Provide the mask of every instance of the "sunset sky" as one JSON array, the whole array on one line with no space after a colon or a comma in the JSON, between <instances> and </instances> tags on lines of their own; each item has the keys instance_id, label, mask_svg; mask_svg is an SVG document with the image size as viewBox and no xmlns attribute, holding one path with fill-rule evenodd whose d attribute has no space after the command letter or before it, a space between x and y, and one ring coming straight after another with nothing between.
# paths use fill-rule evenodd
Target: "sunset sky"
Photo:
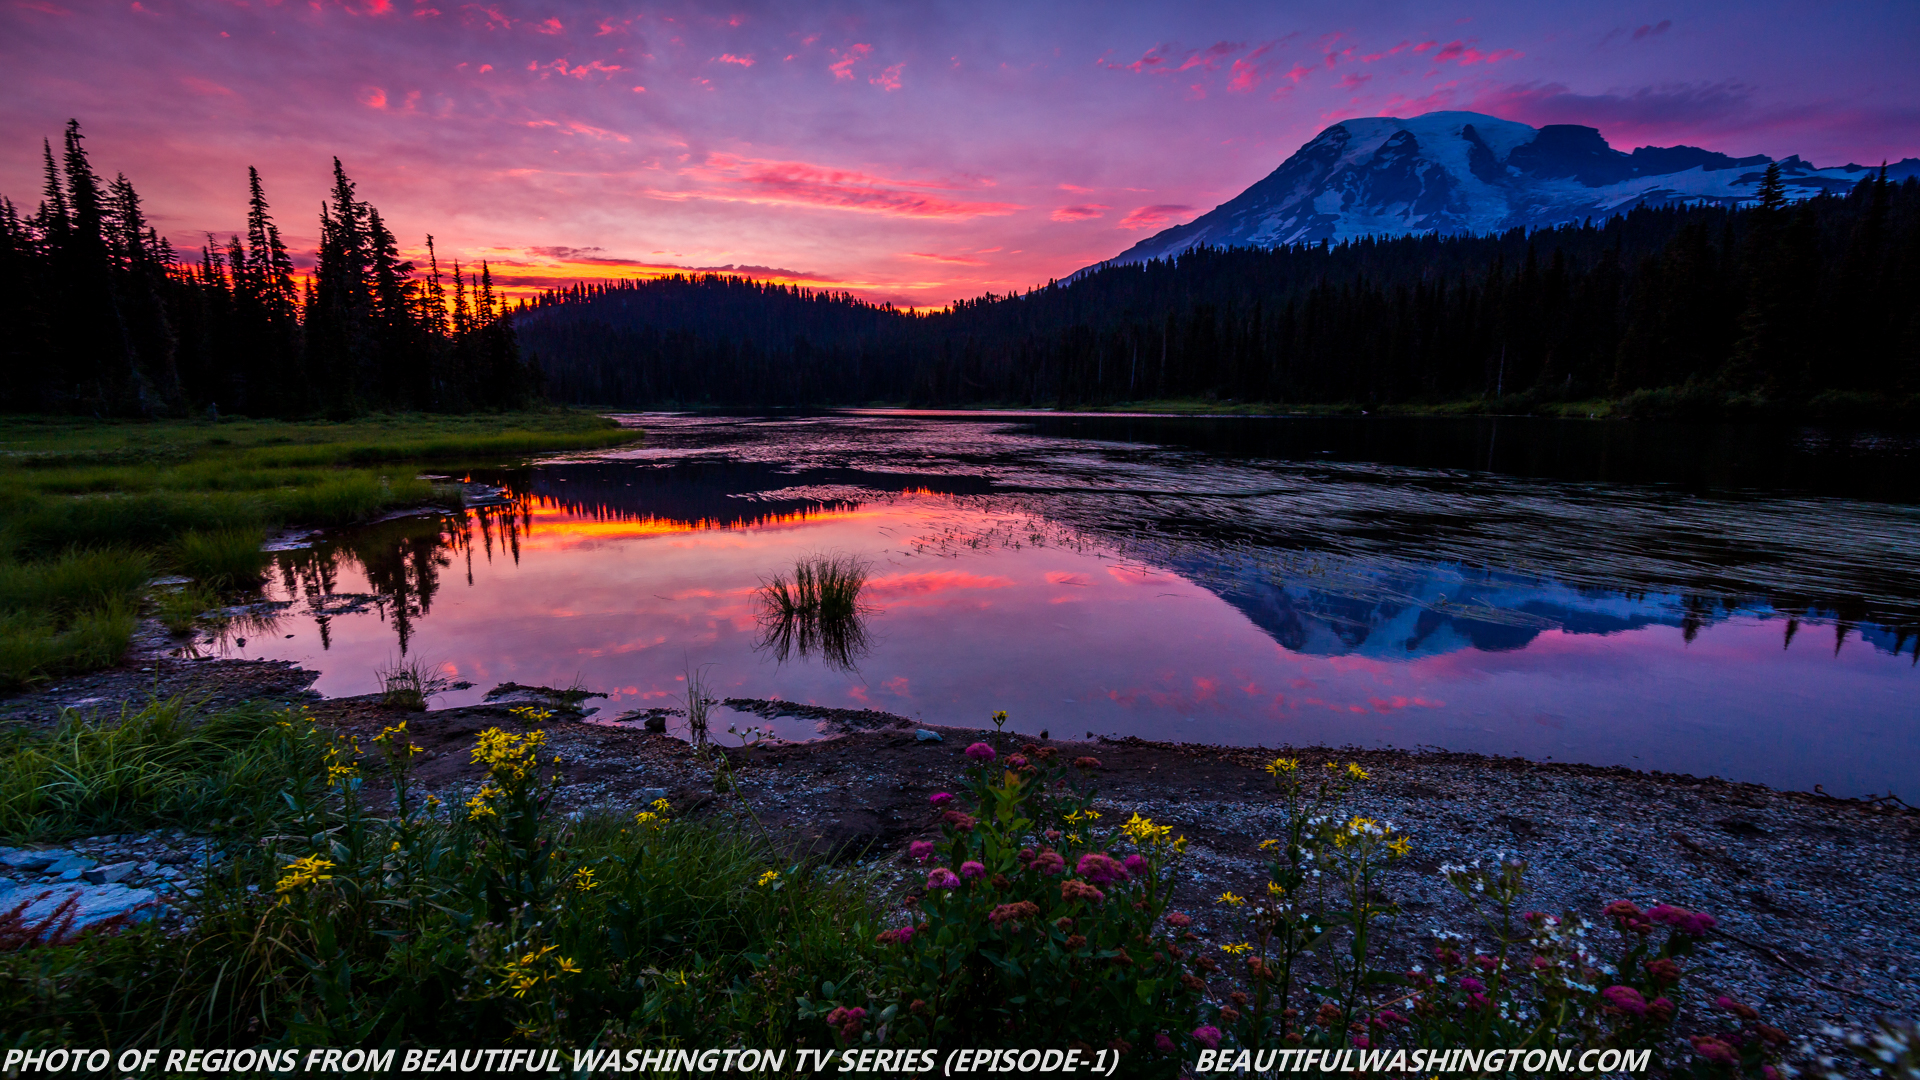
<instances>
[{"instance_id":1,"label":"sunset sky","mask_svg":"<svg viewBox=\"0 0 1920 1080\"><path fill-rule=\"evenodd\" d=\"M1920 156L1920 3L1484 3L999 4L643 4L430 0L0 0L0 191L29 211L40 199L40 140L79 117L97 168L132 179L160 229L183 249L241 228L247 165L258 165L283 233L308 257L333 154L410 248L432 232L443 258L486 259L514 286L646 274L670 267L729 268L921 307L1045 283L1232 198L1330 122L1465 107L1531 123L1589 123L1619 148L1686 143L1737 154L1800 155L1822 165Z\"/></svg>"}]
</instances>

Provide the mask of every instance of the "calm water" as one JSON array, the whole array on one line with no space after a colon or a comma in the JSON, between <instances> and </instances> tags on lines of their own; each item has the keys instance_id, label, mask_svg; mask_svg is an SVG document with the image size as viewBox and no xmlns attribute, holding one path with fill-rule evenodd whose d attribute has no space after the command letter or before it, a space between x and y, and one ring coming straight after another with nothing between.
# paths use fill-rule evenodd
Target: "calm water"
<instances>
[{"instance_id":1,"label":"calm water","mask_svg":"<svg viewBox=\"0 0 1920 1080\"><path fill-rule=\"evenodd\" d=\"M473 475L509 489L507 506L379 523L279 555L271 596L288 604L277 626L221 642L231 654L293 659L322 672L317 688L335 696L376 691L375 671L402 656L428 658L475 687L437 698L436 706L471 703L498 682L585 686L608 693L600 716L679 703L688 667L704 668L718 694L887 710L937 723L983 726L991 710L1007 709L1020 730L1228 743L1426 746L1717 775L1851 795L1892 792L1920 802L1920 456L1911 440L1779 429L1687 429L1539 421L1184 419L875 413L801 417L639 416L646 448ZM812 553L845 553L870 563L860 641L842 660L772 647L758 585ZM775 724L790 739L817 733L790 717Z\"/></svg>"}]
</instances>

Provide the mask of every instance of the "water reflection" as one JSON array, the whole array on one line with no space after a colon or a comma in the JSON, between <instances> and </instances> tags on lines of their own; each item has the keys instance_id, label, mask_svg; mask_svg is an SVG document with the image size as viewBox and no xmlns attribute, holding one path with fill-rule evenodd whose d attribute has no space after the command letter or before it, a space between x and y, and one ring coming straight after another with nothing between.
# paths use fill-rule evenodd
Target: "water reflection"
<instances>
[{"instance_id":1,"label":"water reflection","mask_svg":"<svg viewBox=\"0 0 1920 1080\"><path fill-rule=\"evenodd\" d=\"M857 671L859 660L871 651L872 641L865 621L876 611L859 597L871 569L865 562L843 554L809 555L796 562L791 575L776 573L757 590L761 636L756 648L773 656L778 664L815 655L829 668L849 673Z\"/></svg>"},{"instance_id":2,"label":"water reflection","mask_svg":"<svg viewBox=\"0 0 1920 1080\"><path fill-rule=\"evenodd\" d=\"M499 681L556 686L580 677L622 710L683 701L687 668L709 665L720 696L776 698L974 724L999 707L1038 728L1237 743L1410 743L1741 776L1789 786L1878 792L1920 773L1920 728L1910 708L1920 656L1920 539L1912 506L1804 496L1677 496L1667 489L1548 481L1361 463L1337 465L1038 434L1020 424L873 419L658 419L646 450L477 476L506 490L501 505L378 523L278 557L273 595L293 636L254 640L238 653L291 658L321 670L323 693L369 693L379 664L426 648L475 686L436 701L464 705ZM825 550L868 562L857 605L842 618L769 601L770 571Z\"/></svg>"}]
</instances>

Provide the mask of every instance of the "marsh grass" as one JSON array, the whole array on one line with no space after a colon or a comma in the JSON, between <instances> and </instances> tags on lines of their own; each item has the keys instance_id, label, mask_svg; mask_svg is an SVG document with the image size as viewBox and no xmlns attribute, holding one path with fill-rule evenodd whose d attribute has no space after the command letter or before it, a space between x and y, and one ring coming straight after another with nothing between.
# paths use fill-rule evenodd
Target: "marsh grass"
<instances>
[{"instance_id":1,"label":"marsh grass","mask_svg":"<svg viewBox=\"0 0 1920 1080\"><path fill-rule=\"evenodd\" d=\"M219 606L219 596L210 587L197 583L190 583L180 587L159 592L154 613L169 632L177 636L185 636L192 633L205 614Z\"/></svg>"},{"instance_id":2,"label":"marsh grass","mask_svg":"<svg viewBox=\"0 0 1920 1080\"><path fill-rule=\"evenodd\" d=\"M759 647L772 653L780 664L797 655L802 658L817 654L830 667L851 671L870 648L870 638L863 618L872 612L859 598L871 569L868 563L851 556L837 553L808 555L796 561L791 576L777 574L759 587L761 637Z\"/></svg>"},{"instance_id":3,"label":"marsh grass","mask_svg":"<svg viewBox=\"0 0 1920 1080\"><path fill-rule=\"evenodd\" d=\"M601 417L569 410L457 417L413 415L372 416L345 423L250 421L96 421L46 417L0 417L0 688L110 665L123 654L145 582L155 563L173 566L202 585L226 594L257 587L266 561L259 548L266 531L285 526L340 526L363 522L400 508L459 504L458 492L418 478L416 465L494 464L533 453L601 448L636 440L640 434ZM180 634L184 616L175 611L169 628ZM161 597L163 609L188 602Z\"/></svg>"},{"instance_id":4,"label":"marsh grass","mask_svg":"<svg viewBox=\"0 0 1920 1080\"><path fill-rule=\"evenodd\" d=\"M381 702L386 706L424 712L432 697L447 690L450 681L441 674L445 666L416 657L397 659L375 673L382 685Z\"/></svg>"},{"instance_id":5,"label":"marsh grass","mask_svg":"<svg viewBox=\"0 0 1920 1080\"><path fill-rule=\"evenodd\" d=\"M229 529L209 532L189 531L183 534L168 547L167 556L178 572L216 590L224 591L255 588L260 584L267 558L261 549L265 537L259 529Z\"/></svg>"}]
</instances>

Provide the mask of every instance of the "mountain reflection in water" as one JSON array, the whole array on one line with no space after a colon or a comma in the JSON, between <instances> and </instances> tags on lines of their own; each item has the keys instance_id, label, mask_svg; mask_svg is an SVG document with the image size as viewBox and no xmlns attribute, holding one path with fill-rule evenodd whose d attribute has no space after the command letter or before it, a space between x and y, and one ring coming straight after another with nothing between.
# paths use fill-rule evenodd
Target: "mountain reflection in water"
<instances>
[{"instance_id":1,"label":"mountain reflection in water","mask_svg":"<svg viewBox=\"0 0 1920 1080\"><path fill-rule=\"evenodd\" d=\"M1920 617L1913 507L1806 492L1682 492L1671 487L1280 457L1131 439L1078 438L1004 420L887 418L649 418L646 449L477 476L507 491L504 505L376 523L276 557L284 630L228 652L293 659L320 670L323 693L369 693L374 670L397 654L423 655L476 685L435 702L465 704L499 681L563 686L576 678L611 695L609 713L675 702L689 664L709 665L722 696L775 697L977 726L991 709L1010 708L1017 727L1228 743L1422 745L1724 775L1793 787L1920 796L1920 721L1914 708ZM777 657L757 589L803 554L840 550L872 563L862 644L834 664L816 646ZM812 727L793 719L780 734L805 738Z\"/></svg>"}]
</instances>

